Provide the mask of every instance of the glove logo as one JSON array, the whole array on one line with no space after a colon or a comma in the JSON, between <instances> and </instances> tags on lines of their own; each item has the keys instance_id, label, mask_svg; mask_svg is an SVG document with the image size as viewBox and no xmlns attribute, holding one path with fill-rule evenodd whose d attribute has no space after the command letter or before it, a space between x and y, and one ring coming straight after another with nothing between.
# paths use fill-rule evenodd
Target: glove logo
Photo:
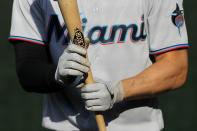
<instances>
[{"instance_id":1,"label":"glove logo","mask_svg":"<svg viewBox=\"0 0 197 131\"><path fill-rule=\"evenodd\" d=\"M180 35L181 35L180 28L184 23L183 10L180 10L180 8L178 4L176 4L176 9L175 10L171 15L172 17L171 18L173 23L178 29Z\"/></svg>"},{"instance_id":2,"label":"glove logo","mask_svg":"<svg viewBox=\"0 0 197 131\"><path fill-rule=\"evenodd\" d=\"M74 40L73 38L73 44L79 45L80 46L86 49L88 48L88 45L85 43L83 34L77 27L75 30Z\"/></svg>"}]
</instances>

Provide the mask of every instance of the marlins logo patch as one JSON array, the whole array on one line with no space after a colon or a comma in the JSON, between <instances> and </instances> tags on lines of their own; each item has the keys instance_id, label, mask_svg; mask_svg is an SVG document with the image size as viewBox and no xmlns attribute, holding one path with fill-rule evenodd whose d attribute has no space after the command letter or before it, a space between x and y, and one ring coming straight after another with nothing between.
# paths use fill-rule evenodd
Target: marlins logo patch
<instances>
[{"instance_id":1,"label":"marlins logo patch","mask_svg":"<svg viewBox=\"0 0 197 131\"><path fill-rule=\"evenodd\" d=\"M173 24L177 27L180 35L181 35L180 28L184 23L183 10L180 10L180 8L178 4L176 4L176 8L174 12L170 15L172 15L172 20Z\"/></svg>"}]
</instances>

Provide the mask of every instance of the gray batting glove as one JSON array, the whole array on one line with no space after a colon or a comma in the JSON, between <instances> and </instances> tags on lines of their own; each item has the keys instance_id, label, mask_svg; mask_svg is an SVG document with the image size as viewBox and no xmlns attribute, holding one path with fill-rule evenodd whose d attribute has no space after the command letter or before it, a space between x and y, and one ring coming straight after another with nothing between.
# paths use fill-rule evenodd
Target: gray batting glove
<instances>
[{"instance_id":1,"label":"gray batting glove","mask_svg":"<svg viewBox=\"0 0 197 131\"><path fill-rule=\"evenodd\" d=\"M92 111L105 111L112 108L114 104L119 102L123 100L124 93L121 82L105 82L107 83L102 83L88 84L84 86L81 90L82 94L81 93L83 100L84 98L86 109Z\"/></svg>"},{"instance_id":2,"label":"gray batting glove","mask_svg":"<svg viewBox=\"0 0 197 131\"><path fill-rule=\"evenodd\" d=\"M60 57L58 63L55 75L55 80L60 84L66 86L68 86L74 82L77 77L78 76L82 76L89 71L90 63L85 57L87 50L78 46L74 44L71 44L65 49L63 53Z\"/></svg>"}]
</instances>

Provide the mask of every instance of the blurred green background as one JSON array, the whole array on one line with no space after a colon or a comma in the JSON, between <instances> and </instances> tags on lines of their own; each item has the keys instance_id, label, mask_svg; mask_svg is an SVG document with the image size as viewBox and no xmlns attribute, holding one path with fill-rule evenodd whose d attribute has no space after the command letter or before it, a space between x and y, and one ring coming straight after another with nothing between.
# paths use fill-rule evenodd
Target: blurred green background
<instances>
[{"instance_id":1,"label":"blurred green background","mask_svg":"<svg viewBox=\"0 0 197 131\"><path fill-rule=\"evenodd\" d=\"M7 38L9 35L12 3L12 0L0 1L0 11L2 15L0 19L0 37L1 35L0 44L0 131L47 131L41 127L42 105L42 95L36 94L25 93L20 87L15 71L15 67L13 50L12 46L8 43ZM194 50L197 49L196 37L197 39L197 14L196 16L197 8L197 0L185 0L184 2L186 23L188 31L190 48L189 53L189 73L187 82L184 88L171 92L169 92L160 96L161 106L163 112L165 124L165 131L193 131L197 130L196 123L197 125L197 94L197 62L195 58L197 55L197 51Z\"/></svg>"}]
</instances>

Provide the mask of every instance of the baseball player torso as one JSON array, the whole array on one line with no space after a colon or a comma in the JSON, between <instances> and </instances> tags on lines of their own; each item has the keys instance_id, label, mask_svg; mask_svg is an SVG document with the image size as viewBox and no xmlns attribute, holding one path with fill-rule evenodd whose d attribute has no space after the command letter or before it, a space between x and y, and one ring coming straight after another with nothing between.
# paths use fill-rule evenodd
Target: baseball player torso
<instances>
[{"instance_id":1,"label":"baseball player torso","mask_svg":"<svg viewBox=\"0 0 197 131\"><path fill-rule=\"evenodd\" d=\"M160 28L165 30L165 26L157 25L157 23L153 24L154 15L148 19L148 14L153 10L158 10L150 7L152 6L154 0L78 0L79 10L85 37L90 38L90 45L88 49L88 56L91 63L92 74L95 81L104 81L121 80L132 77L138 74L148 67L152 65L152 63L149 57L150 53L154 54L165 49L186 46L187 41L185 25L182 27L174 26L170 20L166 21L167 27L172 31L173 35L164 41L161 41L164 39L161 32L156 31L153 27ZM28 20L32 23L31 28L36 28L35 34L27 31L31 29L26 29L26 33L17 32L15 28L11 27L11 39L17 39L13 36L23 36L19 39L25 39L30 38L48 46L50 51L53 62L57 64L59 57L67 46L71 43L66 27L59 9L58 2L54 0L28 0L25 2L21 0L14 0L21 4L31 5L29 8L29 12L34 19ZM96 124L94 118L94 113L86 111L80 98L80 94L75 93L69 89L65 89L65 91L48 95L45 95L45 99L43 117L43 126L55 130L77 130L81 127L81 130L90 131L96 130ZM113 109L104 113L107 129L111 131L117 131L121 130L128 131L158 131L163 128L163 122L161 110L157 108L158 104L155 98L145 100L131 101L125 101L116 105ZM171 18L170 14L176 9L176 4L175 0L167 0L169 2L173 1L171 9L167 11L168 17ZM16 18L13 15L13 24ZM179 1L180 7L182 1L180 0ZM13 10L17 10L16 6ZM182 33L180 38L180 32Z\"/></svg>"},{"instance_id":2,"label":"baseball player torso","mask_svg":"<svg viewBox=\"0 0 197 131\"><path fill-rule=\"evenodd\" d=\"M152 64L149 58L149 46L147 42L147 36L144 25L145 25L144 16L143 0L124 0L124 2L121 0L110 0L106 1L100 0L78 0L79 10L85 37L89 38L91 42L88 51L88 56L91 63L92 74L95 81L104 80L102 81L121 80L134 76L142 71ZM137 129L149 131L159 130L162 126L162 121L158 126L158 118L161 122L162 118L160 110L146 107L141 107L137 109L126 110L122 109L112 110L107 114L106 112L105 119L107 121L107 129L115 131L121 130L128 131ZM48 38L51 55L55 63L57 63L59 57L65 48L71 43L63 20L60 11L57 1L46 1L47 5L45 11L45 16L48 33L51 37ZM86 130L94 130L95 126L94 118L92 117L93 113L84 113L83 108L76 106L76 104L84 106L75 101L80 101L80 99L74 100L73 95L65 90L66 97L73 104L65 106L65 100L58 100L58 96L56 96L57 102L62 110L66 111L65 108L72 108L71 107L82 114L77 116L80 118L76 117L69 119L78 126L80 126ZM155 117L150 116L150 111L154 113ZM46 108L58 108L55 106L50 106ZM137 127L142 124L145 126ZM63 95L62 93L57 95ZM61 29L65 32L60 31Z\"/></svg>"}]
</instances>

